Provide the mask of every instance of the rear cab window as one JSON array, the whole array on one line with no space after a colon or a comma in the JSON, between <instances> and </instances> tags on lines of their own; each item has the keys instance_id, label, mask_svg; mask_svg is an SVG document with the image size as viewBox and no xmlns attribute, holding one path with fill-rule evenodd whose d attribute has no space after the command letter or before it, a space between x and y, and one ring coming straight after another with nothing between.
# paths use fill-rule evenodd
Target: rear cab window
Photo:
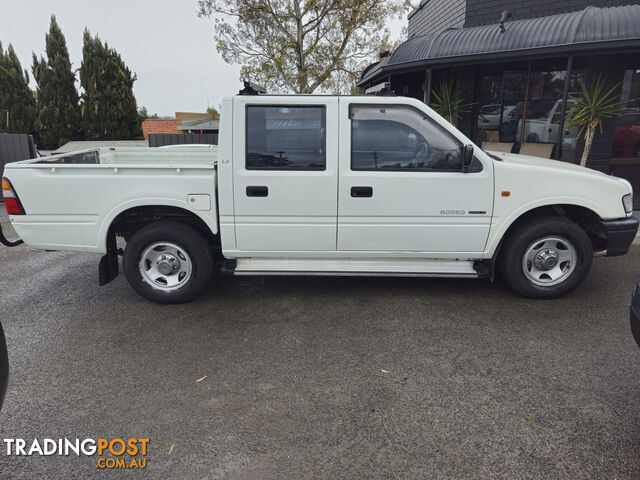
<instances>
[{"instance_id":1,"label":"rear cab window","mask_svg":"<svg viewBox=\"0 0 640 480\"><path fill-rule=\"evenodd\" d=\"M326 170L326 106L302 106L284 105L280 106L246 105L246 170Z\"/></svg>"}]
</instances>

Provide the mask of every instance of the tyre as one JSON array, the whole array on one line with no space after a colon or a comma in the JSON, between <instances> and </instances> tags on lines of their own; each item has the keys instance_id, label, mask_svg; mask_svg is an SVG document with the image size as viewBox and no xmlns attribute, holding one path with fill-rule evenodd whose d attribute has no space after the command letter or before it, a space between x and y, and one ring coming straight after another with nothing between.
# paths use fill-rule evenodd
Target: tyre
<instances>
[{"instance_id":1,"label":"tyre","mask_svg":"<svg viewBox=\"0 0 640 480\"><path fill-rule=\"evenodd\" d=\"M203 292L209 284L213 269L213 255L211 249L203 235L188 225L177 222L157 222L144 227L132 235L125 249L123 259L123 270L128 283L139 295L153 302L166 304L188 302Z\"/></svg>"},{"instance_id":2,"label":"tyre","mask_svg":"<svg viewBox=\"0 0 640 480\"><path fill-rule=\"evenodd\" d=\"M532 298L555 298L572 290L584 280L590 269L593 257L592 244L586 232L577 224L563 217L534 218L516 227L507 237L500 256L498 265L502 277L515 291L524 296Z\"/></svg>"}]
</instances>

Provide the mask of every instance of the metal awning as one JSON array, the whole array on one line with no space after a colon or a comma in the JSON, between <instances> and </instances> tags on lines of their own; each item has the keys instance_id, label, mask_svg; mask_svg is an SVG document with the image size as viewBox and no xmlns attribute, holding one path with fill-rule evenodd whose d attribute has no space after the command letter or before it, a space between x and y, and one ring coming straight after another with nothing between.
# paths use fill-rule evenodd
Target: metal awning
<instances>
[{"instance_id":1,"label":"metal awning","mask_svg":"<svg viewBox=\"0 0 640 480\"><path fill-rule=\"evenodd\" d=\"M499 24L459 29L448 29L437 34L411 38L398 47L385 64L366 69L357 85L366 85L390 73L422 66L469 63L479 63L485 61L496 61L540 55L565 54L583 51L600 51L630 47L640 48L640 5L603 8L588 7L580 11L543 17L505 22L506 31L501 33Z\"/></svg>"},{"instance_id":2,"label":"metal awning","mask_svg":"<svg viewBox=\"0 0 640 480\"><path fill-rule=\"evenodd\" d=\"M220 119L214 119L208 116L198 118L182 120L182 123L177 126L177 131L187 131L210 130L219 130Z\"/></svg>"}]
</instances>

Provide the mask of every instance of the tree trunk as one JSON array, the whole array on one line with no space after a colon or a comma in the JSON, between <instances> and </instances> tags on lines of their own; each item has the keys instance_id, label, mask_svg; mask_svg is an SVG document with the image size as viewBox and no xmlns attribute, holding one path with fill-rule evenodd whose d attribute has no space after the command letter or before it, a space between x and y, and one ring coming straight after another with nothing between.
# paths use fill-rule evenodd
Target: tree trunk
<instances>
[{"instance_id":1,"label":"tree trunk","mask_svg":"<svg viewBox=\"0 0 640 480\"><path fill-rule=\"evenodd\" d=\"M595 132L595 125L589 125L586 132L585 139L585 144L580 164L581 166L585 167L587 162L593 139Z\"/></svg>"}]
</instances>

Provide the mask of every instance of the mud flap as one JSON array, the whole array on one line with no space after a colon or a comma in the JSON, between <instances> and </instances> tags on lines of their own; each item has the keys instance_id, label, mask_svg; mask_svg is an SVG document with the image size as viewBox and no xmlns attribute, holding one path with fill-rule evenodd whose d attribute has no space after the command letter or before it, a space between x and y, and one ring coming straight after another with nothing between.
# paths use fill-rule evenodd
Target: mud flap
<instances>
[{"instance_id":1,"label":"mud flap","mask_svg":"<svg viewBox=\"0 0 640 480\"><path fill-rule=\"evenodd\" d=\"M473 265L474 270L478 273L478 278L483 279L489 279L492 283L494 280L494 271L495 273L494 262L491 260L482 260L478 261L475 261Z\"/></svg>"},{"instance_id":2,"label":"mud flap","mask_svg":"<svg viewBox=\"0 0 640 480\"><path fill-rule=\"evenodd\" d=\"M107 253L100 259L99 266L99 285L102 286L107 284L119 276L119 270L118 253L116 243L116 236L114 231L110 229L107 236Z\"/></svg>"},{"instance_id":3,"label":"mud flap","mask_svg":"<svg viewBox=\"0 0 640 480\"><path fill-rule=\"evenodd\" d=\"M8 240L4 235L1 224L0 225L0 243L8 247L12 247L17 246L22 244L24 242L20 239L19 239L12 241Z\"/></svg>"}]
</instances>

